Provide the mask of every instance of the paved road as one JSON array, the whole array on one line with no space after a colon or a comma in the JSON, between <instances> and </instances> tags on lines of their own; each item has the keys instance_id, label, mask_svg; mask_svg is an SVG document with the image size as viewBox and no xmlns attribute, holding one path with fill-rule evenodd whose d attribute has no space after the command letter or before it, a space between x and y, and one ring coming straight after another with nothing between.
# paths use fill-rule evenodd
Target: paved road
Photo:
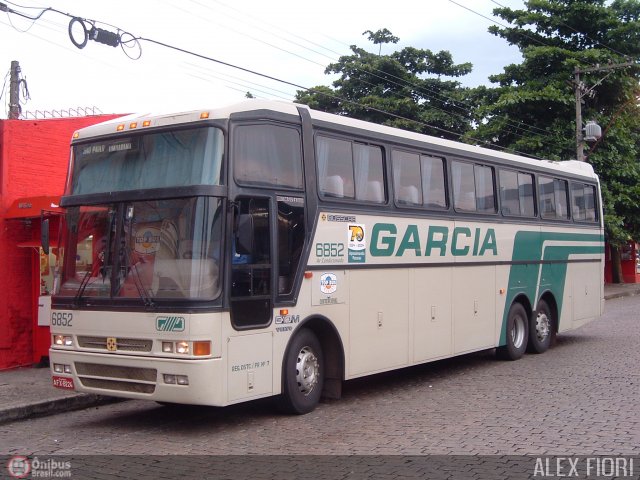
<instances>
[{"instance_id":1,"label":"paved road","mask_svg":"<svg viewBox=\"0 0 640 480\"><path fill-rule=\"evenodd\" d=\"M313 413L303 416L285 416L275 413L269 400L225 408L163 407L150 402L130 401L42 418L0 425L0 455L75 455L106 454L147 455L185 454L354 455L414 455L435 454L458 455L640 455L640 296L609 300L604 318L570 333L559 336L555 347L542 355L528 355L516 362L497 361L491 352L482 352L458 358L348 382L341 400L321 404Z\"/></svg>"}]
</instances>

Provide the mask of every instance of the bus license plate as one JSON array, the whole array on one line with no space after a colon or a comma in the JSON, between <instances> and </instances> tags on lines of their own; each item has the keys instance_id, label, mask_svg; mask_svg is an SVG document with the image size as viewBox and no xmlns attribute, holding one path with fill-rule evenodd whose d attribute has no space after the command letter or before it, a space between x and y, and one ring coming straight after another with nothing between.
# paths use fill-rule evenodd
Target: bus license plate
<instances>
[{"instance_id":1,"label":"bus license plate","mask_svg":"<svg viewBox=\"0 0 640 480\"><path fill-rule=\"evenodd\" d=\"M54 387L64 389L73 390L75 389L73 379L71 378L57 376L53 376L52 378Z\"/></svg>"}]
</instances>

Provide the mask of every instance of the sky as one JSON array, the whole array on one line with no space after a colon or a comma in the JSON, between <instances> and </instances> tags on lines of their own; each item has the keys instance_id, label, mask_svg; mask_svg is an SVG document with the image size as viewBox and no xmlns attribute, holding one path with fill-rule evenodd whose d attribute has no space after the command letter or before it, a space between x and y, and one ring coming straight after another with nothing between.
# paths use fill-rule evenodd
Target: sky
<instances>
[{"instance_id":1,"label":"sky","mask_svg":"<svg viewBox=\"0 0 640 480\"><path fill-rule=\"evenodd\" d=\"M32 16L39 14L42 8L50 7L70 15L66 16L48 10L36 22L0 11L0 85L4 84L1 100L0 118L8 118L8 74L12 60L18 61L31 98L22 100L22 118L42 118L54 116L74 116L76 112L115 113L173 112L210 108L243 100L247 91L260 98L292 101L299 88L145 41L131 47L114 47L90 41L80 50L70 41L69 26L72 16L95 20L96 26L114 32L119 29L137 37L144 37L304 87L330 84L336 78L324 73L326 66L349 52L351 44L378 53L378 46L368 41L364 31L386 28L401 40L398 44L382 45L383 54L408 46L436 51L449 50L456 63L472 62L474 72L459 79L466 86L489 85L488 76L502 72L506 65L520 62L521 56L516 48L488 33L492 11L499 4L521 9L524 0L425 0L421 2L414 0L325 0L307 3L291 0L114 0L106 1L50 0L46 3L28 0L0 0L11 8ZM75 22L71 31L76 39L80 38L80 23Z\"/></svg>"}]
</instances>

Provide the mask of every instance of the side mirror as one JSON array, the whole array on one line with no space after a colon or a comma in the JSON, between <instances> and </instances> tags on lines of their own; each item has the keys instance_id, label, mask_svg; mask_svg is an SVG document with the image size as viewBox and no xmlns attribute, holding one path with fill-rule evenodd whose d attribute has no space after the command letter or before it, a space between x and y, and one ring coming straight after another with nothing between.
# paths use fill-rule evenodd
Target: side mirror
<instances>
[{"instance_id":1,"label":"side mirror","mask_svg":"<svg viewBox=\"0 0 640 480\"><path fill-rule=\"evenodd\" d=\"M252 255L254 248L254 225L253 216L250 214L239 214L238 219L236 233L236 252L241 255Z\"/></svg>"},{"instance_id":2,"label":"side mirror","mask_svg":"<svg viewBox=\"0 0 640 480\"><path fill-rule=\"evenodd\" d=\"M45 254L49 255L50 245L50 238L49 219L43 219L41 222L41 245L43 250Z\"/></svg>"}]
</instances>

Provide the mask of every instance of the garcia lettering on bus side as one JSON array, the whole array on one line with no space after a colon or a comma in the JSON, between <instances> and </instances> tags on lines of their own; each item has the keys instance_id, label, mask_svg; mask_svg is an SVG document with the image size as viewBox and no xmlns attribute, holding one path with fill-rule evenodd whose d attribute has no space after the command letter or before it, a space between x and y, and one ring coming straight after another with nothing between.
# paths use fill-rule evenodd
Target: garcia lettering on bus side
<instances>
[{"instance_id":1,"label":"garcia lettering on bus side","mask_svg":"<svg viewBox=\"0 0 640 480\"><path fill-rule=\"evenodd\" d=\"M451 229L445 226L432 225L421 229L415 224L409 224L403 232L399 232L396 224L386 223L375 223L372 229L371 234L370 252L372 256L385 257L395 256L400 257L411 251L415 256L444 256L448 253L454 256L473 256L498 255L495 228L473 228L461 226Z\"/></svg>"}]
</instances>

